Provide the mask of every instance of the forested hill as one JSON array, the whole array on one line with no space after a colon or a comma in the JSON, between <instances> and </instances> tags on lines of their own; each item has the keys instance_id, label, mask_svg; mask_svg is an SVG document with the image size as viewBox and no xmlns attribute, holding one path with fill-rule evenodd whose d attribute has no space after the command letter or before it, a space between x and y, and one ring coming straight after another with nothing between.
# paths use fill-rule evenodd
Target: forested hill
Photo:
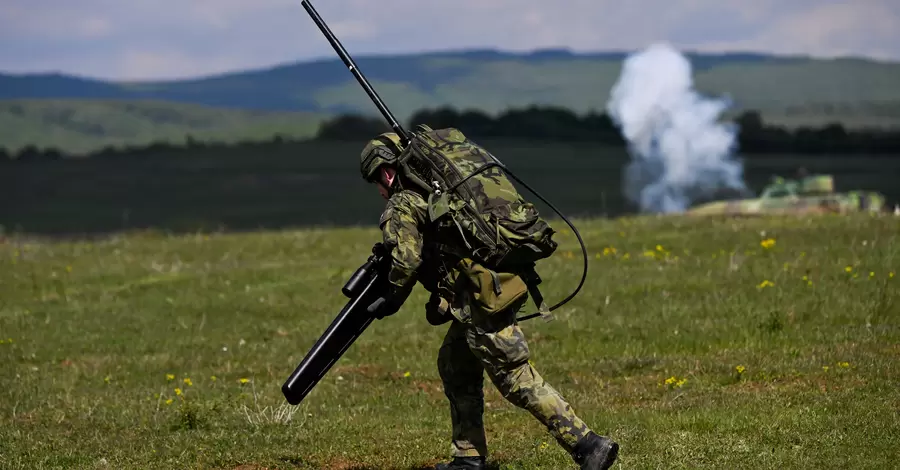
<instances>
[{"instance_id":1,"label":"forested hill","mask_svg":"<svg viewBox=\"0 0 900 470\"><path fill-rule=\"evenodd\" d=\"M532 104L562 106L577 112L603 109L626 53L575 54L554 49L521 54L485 50L389 56L355 56L356 62L399 118L404 119L419 109L448 105L491 113ZM900 63L884 63L859 59L826 60L747 54L688 54L694 66L697 88L706 93L731 96L738 110L754 109L775 120L782 116L793 118L837 116L844 122L854 119L900 118ZM375 113L374 108L345 66L336 57L327 59L189 80L161 82L117 83L55 74L37 75L0 75L0 100L22 98L150 100L250 109L336 113L353 112Z\"/></svg>"}]
</instances>

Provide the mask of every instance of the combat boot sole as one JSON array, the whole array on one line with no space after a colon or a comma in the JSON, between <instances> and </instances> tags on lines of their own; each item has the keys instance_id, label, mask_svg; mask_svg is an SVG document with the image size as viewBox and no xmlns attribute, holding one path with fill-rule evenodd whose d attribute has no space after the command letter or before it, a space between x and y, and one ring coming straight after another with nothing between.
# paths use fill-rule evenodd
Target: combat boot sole
<instances>
[{"instance_id":1,"label":"combat boot sole","mask_svg":"<svg viewBox=\"0 0 900 470\"><path fill-rule=\"evenodd\" d=\"M581 470L607 470L614 464L618 456L619 446L616 442L606 437L591 432L583 441L579 443L573 456L575 460L580 466Z\"/></svg>"},{"instance_id":2,"label":"combat boot sole","mask_svg":"<svg viewBox=\"0 0 900 470\"><path fill-rule=\"evenodd\" d=\"M486 470L485 461L484 457L457 457L448 463L441 463L435 466L433 470Z\"/></svg>"}]
</instances>

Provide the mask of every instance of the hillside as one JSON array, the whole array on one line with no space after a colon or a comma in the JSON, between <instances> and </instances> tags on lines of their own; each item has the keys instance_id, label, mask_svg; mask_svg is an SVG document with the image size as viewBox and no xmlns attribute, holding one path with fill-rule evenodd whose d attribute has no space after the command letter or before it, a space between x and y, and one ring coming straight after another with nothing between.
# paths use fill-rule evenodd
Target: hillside
<instances>
[{"instance_id":1,"label":"hillside","mask_svg":"<svg viewBox=\"0 0 900 470\"><path fill-rule=\"evenodd\" d=\"M532 104L557 104L579 111L603 108L626 53L576 54L560 51L539 51L528 54L482 51L355 57L359 66L398 116L405 117L421 108L447 104L496 112L510 107ZM334 112L355 111L374 112L373 107L346 67L336 57L327 59L189 80L162 82L116 83L56 75L0 76L0 99L23 98L90 98L153 99L218 106L275 110L327 111ZM887 115L900 119L900 63L884 63L859 59L826 60L746 54L689 54L696 71L696 83L701 92L732 95L738 108L757 108L769 113L820 114L830 106L842 114L858 111Z\"/></svg>"},{"instance_id":2,"label":"hillside","mask_svg":"<svg viewBox=\"0 0 900 470\"><path fill-rule=\"evenodd\" d=\"M300 138L309 137L316 132L322 115L316 113L263 111L215 108L201 105L158 101L119 100L53 99L49 100L14 100L0 101L0 147L13 150L29 145L62 149L72 153L84 153L107 146L144 145L156 142L183 143L188 135L200 141L233 142L243 140L267 140L276 134Z\"/></svg>"},{"instance_id":3,"label":"hillside","mask_svg":"<svg viewBox=\"0 0 900 470\"><path fill-rule=\"evenodd\" d=\"M212 106L219 108L289 112L337 113L354 112L376 115L377 111L344 65L336 57L327 59L181 81L117 83L56 74L38 75L0 75L0 100L41 99L53 102L2 104L0 146L13 147L32 142L45 146L64 142L82 148L116 142L137 144L156 137L183 139L185 134L247 138L276 129L294 131L295 115L277 114L256 115L237 111L177 106L172 103ZM604 108L626 53L578 54L552 50L521 54L492 51L445 52L394 56L355 57L359 66L398 118L405 121L416 110L445 106L479 109L491 113L534 104L563 106L580 113ZM730 97L734 102L731 116L748 109L760 110L767 122L796 126L841 121L847 126L900 126L900 63L886 63L857 59L826 60L747 54L688 54L695 68L695 84L701 92ZM150 121L147 125L136 125L133 107L149 107L182 123ZM49 114L77 115L77 127L45 118ZM189 125L199 113L201 121L216 120L216 125ZM20 106L20 113L10 113L11 106ZM85 125L96 133L76 129ZM149 105L148 100L166 102Z\"/></svg>"}]
</instances>

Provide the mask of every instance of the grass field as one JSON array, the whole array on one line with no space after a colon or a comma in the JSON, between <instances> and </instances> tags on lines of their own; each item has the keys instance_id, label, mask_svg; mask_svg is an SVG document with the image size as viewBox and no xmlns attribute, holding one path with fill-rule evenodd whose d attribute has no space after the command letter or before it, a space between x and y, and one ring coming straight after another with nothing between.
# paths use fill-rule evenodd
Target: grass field
<instances>
[{"instance_id":1,"label":"grass field","mask_svg":"<svg viewBox=\"0 0 900 470\"><path fill-rule=\"evenodd\" d=\"M242 141L269 141L277 134L285 138L305 139L314 136L327 113L258 111L162 101L134 100L97 100L75 99L25 100L0 100L0 146L12 154L29 145L42 149L53 148L68 154L80 155L101 150L105 147L145 146L163 142L183 146L188 136L197 141L231 143Z\"/></svg>"},{"instance_id":2,"label":"grass field","mask_svg":"<svg viewBox=\"0 0 900 470\"><path fill-rule=\"evenodd\" d=\"M420 287L397 315L375 322L299 407L287 407L279 388L344 303L339 289L379 237L373 228L349 228L230 234L163 235L137 232L88 241L55 242L15 235L0 243L0 384L0 468L28 468L417 469L448 456L450 417L435 365L437 350L446 327L429 327L421 310L427 296ZM618 468L896 469L900 403L900 277L900 217L826 216L811 218L710 219L644 218L575 221L588 245L591 267L585 289L549 323L533 320L523 323L537 368L597 431L614 436L622 446ZM562 469L575 467L529 414L510 405L486 382L486 423L492 469ZM561 231L559 254L539 265L548 299L555 302L574 288L581 274L578 246L571 232Z\"/></svg>"}]
</instances>

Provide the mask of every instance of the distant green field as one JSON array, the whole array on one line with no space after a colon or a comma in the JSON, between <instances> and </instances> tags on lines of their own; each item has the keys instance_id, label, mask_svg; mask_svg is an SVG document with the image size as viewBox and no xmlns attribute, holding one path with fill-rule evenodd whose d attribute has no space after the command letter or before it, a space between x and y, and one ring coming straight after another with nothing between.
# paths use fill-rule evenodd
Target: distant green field
<instances>
[{"instance_id":1,"label":"distant green field","mask_svg":"<svg viewBox=\"0 0 900 470\"><path fill-rule=\"evenodd\" d=\"M188 135L198 141L230 143L247 140L270 140L277 134L287 137L306 138L314 136L325 113L255 111L211 107L199 105L167 102L111 100L0 100L0 147L13 152L31 144L41 148L53 148L76 154L99 150L105 147L142 146L157 142L184 144Z\"/></svg>"},{"instance_id":2,"label":"distant green field","mask_svg":"<svg viewBox=\"0 0 900 470\"><path fill-rule=\"evenodd\" d=\"M421 310L427 295L419 287L399 313L373 324L298 408L287 406L279 388L345 302L339 290L379 236L373 228L172 236L139 232L90 241L52 242L17 236L0 242L0 384L0 467L7 469L190 468L241 469L420 469L448 457L451 416L434 361L446 327L429 327ZM881 469L896 468L900 362L900 217L829 216L806 218L711 219L629 218L612 221L575 220L588 245L591 268L584 290L548 324L534 319L523 324L536 368L597 432L613 436L622 446L617 468L714 469ZM576 468L531 415L509 404L486 379L486 421L491 470ZM572 233L561 232L559 254L539 265L548 300L569 294L581 275L578 246Z\"/></svg>"},{"instance_id":3,"label":"distant green field","mask_svg":"<svg viewBox=\"0 0 900 470\"><path fill-rule=\"evenodd\" d=\"M24 76L0 74L0 147L17 148L28 143L81 151L109 144L141 145L155 139L181 142L188 132L201 139L233 140L269 138L275 133L303 137L314 132L320 116L351 112L380 116L370 99L339 59L281 65L257 70L244 70L213 77L162 82L116 83L53 74ZM494 115L513 108L541 105L564 107L579 113L604 110L627 54L576 54L560 51L541 51L531 54L490 51L463 51L355 58L358 65L396 116L405 123L418 110L450 106L460 109L475 109ZM847 127L900 127L900 63L853 59L818 59L740 54L687 54L693 66L693 81L698 92L733 100L732 115L755 109L769 122L793 126L841 122ZM37 101L24 105L20 113L10 113L10 99L58 99L45 105ZM280 111L260 116L240 109ZM205 105L225 108L221 110L188 105ZM302 115L284 114L288 111L303 111Z\"/></svg>"},{"instance_id":4,"label":"distant green field","mask_svg":"<svg viewBox=\"0 0 900 470\"><path fill-rule=\"evenodd\" d=\"M0 224L8 231L51 233L91 232L150 227L180 231L201 230L275 228L319 225L375 224L383 203L374 188L365 184L359 176L358 157L363 143L315 143L279 145L260 151L251 147L223 150L198 149L189 154L161 153L131 157L6 165L0 173L0 199L13 202L0 211ZM621 174L628 157L624 149L591 144L542 143L486 140L481 142L520 177L565 213L572 216L617 216L633 211L622 195ZM776 155L751 158L746 164L746 181L758 192L774 174L792 176L800 165L812 172L834 173L838 190L866 189L884 192L891 204L900 202L900 159L859 155L844 158L821 156ZM553 215L551 210L532 197L546 214Z\"/></svg>"},{"instance_id":5,"label":"distant green field","mask_svg":"<svg viewBox=\"0 0 900 470\"><path fill-rule=\"evenodd\" d=\"M862 116L888 126L900 126L900 65L848 60L787 63L737 63L718 65L695 71L694 81L697 91L718 97L727 97L733 101L736 112L752 109L760 111L764 117L784 115L790 111L798 119L815 121L823 117L852 123ZM485 62L431 59L423 65L435 69L446 67L451 73L431 89L399 81L373 80L373 85L399 116L408 116L420 109L446 105L461 109L472 108L495 114L512 107L522 107L534 104L562 106L580 113L604 109L621 70L620 62L579 59L534 62L517 60L504 60ZM375 113L370 100L352 77L348 76L342 84L313 89L312 95L319 106L344 106Z\"/></svg>"}]
</instances>

